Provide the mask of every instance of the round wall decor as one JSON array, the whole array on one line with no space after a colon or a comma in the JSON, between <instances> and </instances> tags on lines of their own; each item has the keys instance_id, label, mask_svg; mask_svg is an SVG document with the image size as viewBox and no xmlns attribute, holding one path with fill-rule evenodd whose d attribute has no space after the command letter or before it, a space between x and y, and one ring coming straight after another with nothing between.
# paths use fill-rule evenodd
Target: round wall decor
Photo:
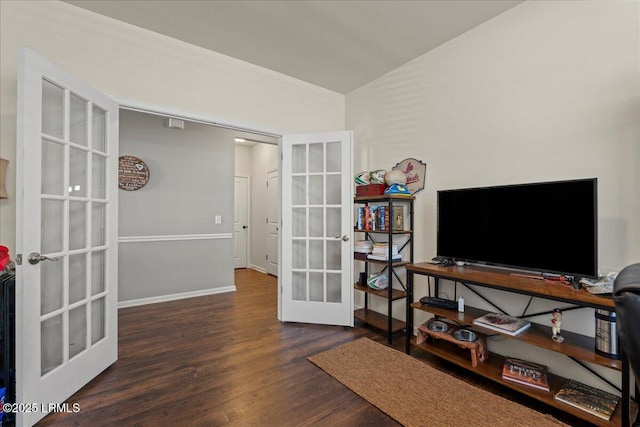
<instances>
[{"instance_id":1,"label":"round wall decor","mask_svg":"<svg viewBox=\"0 0 640 427\"><path fill-rule=\"evenodd\" d=\"M125 155L119 157L119 161L118 184L120 189L128 191L133 191L138 190L145 186L149 180L150 174L148 166L139 158L132 156Z\"/></svg>"}]
</instances>

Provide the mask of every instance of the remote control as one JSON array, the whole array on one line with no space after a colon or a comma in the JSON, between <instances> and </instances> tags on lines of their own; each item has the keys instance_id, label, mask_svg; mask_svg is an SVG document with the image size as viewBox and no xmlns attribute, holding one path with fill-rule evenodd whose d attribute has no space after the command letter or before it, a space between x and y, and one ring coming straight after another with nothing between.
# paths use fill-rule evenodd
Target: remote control
<instances>
[{"instance_id":1,"label":"remote control","mask_svg":"<svg viewBox=\"0 0 640 427\"><path fill-rule=\"evenodd\" d=\"M453 310L457 309L457 305L456 301L435 297L431 297L425 296L420 299L421 304L425 305Z\"/></svg>"}]
</instances>

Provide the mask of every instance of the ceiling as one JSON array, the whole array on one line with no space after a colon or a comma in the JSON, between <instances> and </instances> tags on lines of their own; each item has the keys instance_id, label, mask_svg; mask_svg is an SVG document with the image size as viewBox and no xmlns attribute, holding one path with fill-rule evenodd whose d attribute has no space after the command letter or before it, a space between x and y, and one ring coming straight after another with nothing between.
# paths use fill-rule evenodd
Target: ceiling
<instances>
[{"instance_id":1,"label":"ceiling","mask_svg":"<svg viewBox=\"0 0 640 427\"><path fill-rule=\"evenodd\" d=\"M522 1L499 0L347 1L247 1L95 0L66 0L71 4L214 51L285 74L334 91L345 94L377 78L515 6Z\"/></svg>"}]
</instances>

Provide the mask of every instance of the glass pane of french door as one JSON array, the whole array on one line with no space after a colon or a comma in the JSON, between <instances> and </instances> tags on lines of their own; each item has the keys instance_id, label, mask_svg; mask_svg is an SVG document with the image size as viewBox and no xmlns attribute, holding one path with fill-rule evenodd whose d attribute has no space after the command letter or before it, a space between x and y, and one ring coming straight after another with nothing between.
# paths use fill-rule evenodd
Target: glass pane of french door
<instances>
[{"instance_id":1,"label":"glass pane of french door","mask_svg":"<svg viewBox=\"0 0 640 427\"><path fill-rule=\"evenodd\" d=\"M292 274L291 300L324 303L342 303L341 283L342 279L341 262L343 246L341 244L340 218L342 214L341 197L341 170L340 166L341 142L330 141L296 145L292 146Z\"/></svg>"},{"instance_id":2,"label":"glass pane of french door","mask_svg":"<svg viewBox=\"0 0 640 427\"><path fill-rule=\"evenodd\" d=\"M41 306L40 330L41 334L41 376L46 375L82 353L105 337L106 311L104 307L106 253L105 242L107 191L106 169L107 147L105 143L106 115L104 110L52 81L42 79L42 120L41 231L40 246L42 255L58 260L41 262L41 277L40 284Z\"/></svg>"}]
</instances>

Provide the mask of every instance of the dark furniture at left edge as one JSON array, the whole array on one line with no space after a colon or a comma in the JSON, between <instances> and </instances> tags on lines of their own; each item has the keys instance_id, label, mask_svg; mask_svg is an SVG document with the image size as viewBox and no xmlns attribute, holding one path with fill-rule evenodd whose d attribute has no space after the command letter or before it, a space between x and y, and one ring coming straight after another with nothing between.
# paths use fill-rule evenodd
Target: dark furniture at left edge
<instances>
[{"instance_id":1,"label":"dark furniture at left edge","mask_svg":"<svg viewBox=\"0 0 640 427\"><path fill-rule=\"evenodd\" d=\"M1 351L0 358L2 362L2 368L0 380L1 386L5 388L5 403L15 403L15 274L12 272L6 274L0 275L0 289L2 302L0 320L0 339L2 343L0 347ZM11 413L4 413L3 426L15 422L15 414Z\"/></svg>"}]
</instances>

